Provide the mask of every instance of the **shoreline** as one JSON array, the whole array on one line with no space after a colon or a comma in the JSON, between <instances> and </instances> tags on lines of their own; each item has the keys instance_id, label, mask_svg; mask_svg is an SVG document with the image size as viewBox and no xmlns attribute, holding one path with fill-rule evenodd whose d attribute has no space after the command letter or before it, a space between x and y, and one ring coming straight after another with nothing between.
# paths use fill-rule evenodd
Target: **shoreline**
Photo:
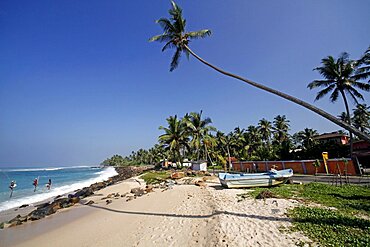
<instances>
[{"instance_id":1,"label":"shoreline","mask_svg":"<svg viewBox=\"0 0 370 247\"><path fill-rule=\"evenodd\" d=\"M51 204L58 199L63 198L70 198L76 195L82 198L93 194L93 192L105 187L117 183L144 171L145 170L151 169L151 166L143 166L141 167L113 167L117 173L117 174L105 180L98 182L93 183L86 187L55 196L52 196L46 199L42 200L32 203L23 205L19 207L14 207L0 212L0 232L2 227L6 226L7 222L14 220L16 222L11 226L19 225L28 220L22 222L16 221L15 217L19 216L24 217L30 215L33 211L37 210L41 206ZM71 205L67 206L69 207L74 205L77 201ZM88 194L84 194L83 191L88 192ZM55 213L51 211L48 215Z\"/></svg>"},{"instance_id":2,"label":"shoreline","mask_svg":"<svg viewBox=\"0 0 370 247\"><path fill-rule=\"evenodd\" d=\"M7 198L0 203L0 223L4 221L3 217L4 211L6 215L10 212L6 212L9 211L21 209L25 207L34 206L51 201L56 197L66 196L71 193L73 193L83 188L91 185L97 182L105 181L114 176L118 174L114 167L102 167L97 176L75 181L71 180L66 184L64 183L60 184L56 187L52 186L51 190L47 190L43 183L39 184L38 188L36 193L29 192L28 194L24 194L24 192L19 192L24 195L20 197L14 197L17 191L14 192L12 198ZM37 170L44 171L40 168L30 168L28 169L14 169L14 171L39 171ZM56 167L58 168L45 168L45 170L63 170L68 168ZM95 167L79 166L71 167L71 169L76 168L87 168L92 169Z\"/></svg>"},{"instance_id":3,"label":"shoreline","mask_svg":"<svg viewBox=\"0 0 370 247\"><path fill-rule=\"evenodd\" d=\"M133 177L96 191L92 196L83 199L73 207L62 210L39 221L29 222L25 224L0 231L0 237L4 246L50 246L50 242L54 246L121 246L124 242L124 246L276 246L297 246L301 241L310 242L308 238L296 232L281 232L280 228L288 228L291 223L286 214L287 209L300 205L296 200L275 199L257 200L249 198L239 201L237 195L247 191L238 189L222 189L216 177L190 178L178 179L174 184L170 183L148 188L139 177ZM135 196L135 191L139 192L138 188L148 191L140 196ZM196 186L198 180L205 181L200 185ZM95 202L90 205L85 204L90 200Z\"/></svg>"}]
</instances>

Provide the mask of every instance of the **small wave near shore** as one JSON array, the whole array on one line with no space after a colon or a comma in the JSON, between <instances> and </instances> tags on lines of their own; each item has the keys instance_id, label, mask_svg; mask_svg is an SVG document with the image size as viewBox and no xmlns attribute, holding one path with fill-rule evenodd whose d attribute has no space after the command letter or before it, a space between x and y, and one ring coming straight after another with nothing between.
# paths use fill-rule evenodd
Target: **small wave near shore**
<instances>
[{"instance_id":1,"label":"small wave near shore","mask_svg":"<svg viewBox=\"0 0 370 247\"><path fill-rule=\"evenodd\" d=\"M105 181L114 176L118 174L115 169L116 168L111 167L107 167L102 170L95 173L96 177L70 184L66 185L59 186L53 186L51 190L45 191L46 192L31 195L20 198L12 198L2 202L0 202L0 212L21 206L27 204L31 205L60 195L67 194L76 190L89 186L94 183L99 182ZM42 170L51 169L57 170L60 169L66 169L61 167L59 168L45 168ZM12 169L18 171L22 169L20 169ZM29 169L33 171L36 169Z\"/></svg>"}]
</instances>

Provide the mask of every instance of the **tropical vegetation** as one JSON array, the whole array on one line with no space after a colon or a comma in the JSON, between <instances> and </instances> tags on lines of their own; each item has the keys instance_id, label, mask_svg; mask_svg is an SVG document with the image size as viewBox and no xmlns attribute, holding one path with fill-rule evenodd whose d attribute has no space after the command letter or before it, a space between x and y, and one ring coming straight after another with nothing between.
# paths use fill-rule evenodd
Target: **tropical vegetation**
<instances>
[{"instance_id":1,"label":"tropical vegetation","mask_svg":"<svg viewBox=\"0 0 370 247\"><path fill-rule=\"evenodd\" d=\"M176 49L171 62L170 71L172 71L178 67L181 54L183 53L189 58L190 54L204 64L222 74L242 81L248 84L288 100L306 108L316 113L360 137L370 142L370 136L353 127L350 123L345 122L326 112L308 103L280 91L273 89L261 84L223 70L211 64L197 55L189 48L189 44L192 40L206 37L211 35L211 30L207 29L196 31L186 32L186 19L183 18L182 9L173 1L171 1L172 7L169 11L170 19L164 18L160 18L157 22L163 30L163 33L152 37L148 40L151 41L165 42L162 51L172 48ZM350 63L352 66L359 67L360 71L356 70L354 79L357 87L364 87L358 83L358 79L366 79L369 75L369 61L368 50L363 57L356 63ZM347 70L349 69L346 62L343 59L343 68ZM356 94L356 91L351 90L351 95ZM351 75L352 71L344 73ZM359 94L354 96L359 97ZM363 84L367 85L368 83Z\"/></svg>"},{"instance_id":2,"label":"tropical vegetation","mask_svg":"<svg viewBox=\"0 0 370 247\"><path fill-rule=\"evenodd\" d=\"M250 125L245 128L237 127L227 133L225 133L213 126L211 118L207 117L203 117L203 111L187 113L183 117L171 116L166 119L167 124L158 128L164 132L158 138L158 142L151 148L147 150L141 149L125 157L119 155L115 155L103 162L103 164L119 166L126 165L139 165L146 164L157 165L167 160L177 164L178 167L186 160L203 160L207 161L209 165L222 165L225 169L229 167L232 159L245 161L248 160L278 160L301 159L319 159L323 150L329 152L331 158L337 158L346 157L349 152L348 146L333 142L320 143L315 137L319 135L318 131L310 128L306 128L293 134L289 132L290 128L290 122L285 115L278 115L271 121L264 118L260 120L254 125ZM357 112L357 107L353 112ZM369 112L367 108L367 117Z\"/></svg>"},{"instance_id":3,"label":"tropical vegetation","mask_svg":"<svg viewBox=\"0 0 370 247\"><path fill-rule=\"evenodd\" d=\"M364 100L363 95L356 89L360 89L367 92L370 91L370 83L359 81L367 78L368 75L359 73L358 70L359 63L354 60L349 60L349 53L342 53L337 60L332 57L332 56L322 59L322 66L315 68L322 76L324 80L315 80L307 85L310 90L311 89L321 87L325 88L318 92L315 100L319 100L330 93L330 100L335 103L338 99L339 95L342 97L346 112L345 116L347 124L351 125L351 119L348 101L346 95L350 96L357 105L359 104L359 100ZM351 157L353 150L353 140L352 133L350 130L350 149Z\"/></svg>"}]
</instances>

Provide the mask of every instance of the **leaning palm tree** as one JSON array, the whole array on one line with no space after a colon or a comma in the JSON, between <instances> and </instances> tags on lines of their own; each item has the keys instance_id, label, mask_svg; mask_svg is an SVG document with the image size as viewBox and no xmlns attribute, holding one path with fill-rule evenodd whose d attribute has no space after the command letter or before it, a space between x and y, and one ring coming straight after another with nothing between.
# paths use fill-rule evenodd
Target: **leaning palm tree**
<instances>
[{"instance_id":1,"label":"leaning palm tree","mask_svg":"<svg viewBox=\"0 0 370 247\"><path fill-rule=\"evenodd\" d=\"M323 89L317 93L315 100L319 100L330 93L330 98L332 102L336 102L340 95L344 102L346 112L349 126L351 123L350 112L346 95L349 95L358 105L358 99L364 100L363 96L359 92L356 88L366 91L370 91L370 84L359 81L356 78L356 66L355 62L350 60L348 53L342 53L338 59L334 59L331 55L321 60L322 66L315 68L322 76L325 80L314 80L313 82L309 83L307 87L310 89L321 87L325 89ZM352 157L353 147L353 142L352 131L350 131L350 154Z\"/></svg>"},{"instance_id":2,"label":"leaning palm tree","mask_svg":"<svg viewBox=\"0 0 370 247\"><path fill-rule=\"evenodd\" d=\"M166 42L162 50L163 51L169 48L175 48L176 50L171 62L170 71L172 71L178 66L180 57L183 52L188 56L190 54L204 64L225 75L242 81L253 86L286 99L304 107L316 113L342 127L354 133L364 139L370 142L370 136L363 133L352 126L338 119L334 116L306 102L274 89L265 86L248 79L243 78L239 76L223 70L211 64L200 57L191 50L188 45L191 40L202 38L210 35L211 31L208 29L198 31L186 32L186 21L182 15L182 10L175 2L171 1L172 7L169 11L171 17L170 19L164 18L158 19L156 23L160 24L164 32L151 38L149 41L153 41Z\"/></svg>"}]
</instances>

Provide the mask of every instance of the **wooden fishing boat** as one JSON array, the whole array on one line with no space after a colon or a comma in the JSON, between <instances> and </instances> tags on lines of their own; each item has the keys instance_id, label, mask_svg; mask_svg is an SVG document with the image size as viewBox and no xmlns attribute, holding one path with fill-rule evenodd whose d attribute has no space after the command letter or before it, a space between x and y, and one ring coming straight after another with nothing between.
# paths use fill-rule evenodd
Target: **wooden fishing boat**
<instances>
[{"instance_id":1,"label":"wooden fishing boat","mask_svg":"<svg viewBox=\"0 0 370 247\"><path fill-rule=\"evenodd\" d=\"M223 173L219 173L218 175L221 185L227 188L237 188L260 187L266 187L273 186L284 183L291 177L293 176L293 169L286 169L284 170L273 170L263 173L239 174Z\"/></svg>"}]
</instances>

